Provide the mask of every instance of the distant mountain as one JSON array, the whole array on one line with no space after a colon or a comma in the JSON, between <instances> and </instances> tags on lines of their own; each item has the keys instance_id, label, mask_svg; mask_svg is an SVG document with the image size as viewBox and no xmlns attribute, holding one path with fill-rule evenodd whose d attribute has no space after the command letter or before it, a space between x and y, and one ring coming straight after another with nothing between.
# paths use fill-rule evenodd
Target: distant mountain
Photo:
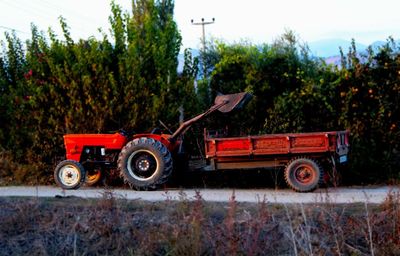
<instances>
[{"instance_id":1,"label":"distant mountain","mask_svg":"<svg viewBox=\"0 0 400 256\"><path fill-rule=\"evenodd\" d=\"M382 47L386 45L387 43L387 41L377 41L373 43L372 42L371 46L373 50L377 50ZM396 47L400 47L400 40L394 40L394 43L398 46Z\"/></svg>"},{"instance_id":2,"label":"distant mountain","mask_svg":"<svg viewBox=\"0 0 400 256\"><path fill-rule=\"evenodd\" d=\"M309 43L310 49L315 56L324 58L327 64L333 64L339 66L341 65L341 61L339 49L339 45L343 48L344 54L348 53L349 48L351 45L351 41L342 40L338 39L334 39L330 40L326 40L315 42ZM374 41L371 45L367 46L362 44L356 43L356 48L359 55L363 58L361 54L366 53L367 47L371 46L373 51L378 52L380 48L381 48L387 44L387 41ZM400 40L395 40L396 45L400 47ZM338 49L335 53L334 48ZM320 49L318 53L318 49Z\"/></svg>"},{"instance_id":3,"label":"distant mountain","mask_svg":"<svg viewBox=\"0 0 400 256\"><path fill-rule=\"evenodd\" d=\"M340 39L324 39L326 40L321 40L308 43L309 49L310 47L311 53L315 56L324 58L328 58L328 57L340 55L339 48L340 47L342 47L343 51L346 53L351 45L351 41ZM356 42L356 47L357 51L361 52L366 50L367 46L363 44L359 43Z\"/></svg>"},{"instance_id":4,"label":"distant mountain","mask_svg":"<svg viewBox=\"0 0 400 256\"><path fill-rule=\"evenodd\" d=\"M339 67L341 66L341 56L339 55L335 55L337 56L333 56L325 58L325 63L328 64L332 64Z\"/></svg>"},{"instance_id":5,"label":"distant mountain","mask_svg":"<svg viewBox=\"0 0 400 256\"><path fill-rule=\"evenodd\" d=\"M373 43L372 42L371 46L374 50L378 49L383 46L388 42L385 41L377 41Z\"/></svg>"}]
</instances>

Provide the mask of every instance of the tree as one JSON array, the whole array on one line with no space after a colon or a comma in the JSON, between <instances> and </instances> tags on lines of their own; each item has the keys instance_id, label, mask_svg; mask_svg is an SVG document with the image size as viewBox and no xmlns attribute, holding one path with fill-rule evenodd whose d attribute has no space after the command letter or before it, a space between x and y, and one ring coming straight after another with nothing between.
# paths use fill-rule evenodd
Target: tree
<instances>
[{"instance_id":1,"label":"tree","mask_svg":"<svg viewBox=\"0 0 400 256\"><path fill-rule=\"evenodd\" d=\"M175 102L168 102L168 96L172 85L176 83L177 75L178 56L181 43L181 38L175 22L173 18L174 2L170 0L156 1L151 1L142 0L138 1L133 1L132 16L125 14L123 18L118 8L114 4L113 9L113 18L111 19L116 21L125 20L125 25L117 23L113 28L113 33L116 44L116 54L119 61L118 79L119 87L124 89L119 97L121 104L121 109L118 111L123 117L120 122L134 129L153 127L160 117L171 116L171 111L177 114L177 110L172 110L169 105ZM119 33L126 28L126 36ZM121 45L125 45L124 49ZM124 44L122 42L126 39Z\"/></svg>"},{"instance_id":2,"label":"tree","mask_svg":"<svg viewBox=\"0 0 400 256\"><path fill-rule=\"evenodd\" d=\"M178 55L181 43L181 38L173 17L174 2L170 0L151 1L145 0L132 1L133 9L132 14L124 13L118 5L112 3L110 20L114 42L109 41L107 34L100 40L93 38L81 39L76 42L71 38L67 22L64 18L60 18L60 23L63 33L61 40L50 29L47 37L32 25L32 37L24 47L15 35L7 35L7 46L0 57L0 119L1 123L0 142L4 150L12 150L14 161L31 166L21 171L20 182L35 171L36 177L50 177L51 167L57 156L63 154L62 135L66 133L92 133L114 131L122 127L143 131L150 129L162 117L167 122L178 121L178 106L184 104L189 111L192 104L185 95L190 92L194 95L193 82L190 86L190 73L179 78L177 73ZM42 163L47 163L44 169Z\"/></svg>"},{"instance_id":3,"label":"tree","mask_svg":"<svg viewBox=\"0 0 400 256\"><path fill-rule=\"evenodd\" d=\"M400 122L399 118L400 114L399 106L400 96L400 78L398 73L400 61L400 53L394 41L390 37L387 44L379 49L376 54L371 48L366 54L359 54L356 49L354 41L347 56L342 56L342 63L346 64L346 68L340 70L341 80L338 88L342 96L340 121L352 132L352 169L357 178L374 182L384 177L399 178L400 150L399 142L400 138L399 126ZM379 170L379 175L376 175L377 170Z\"/></svg>"}]
</instances>

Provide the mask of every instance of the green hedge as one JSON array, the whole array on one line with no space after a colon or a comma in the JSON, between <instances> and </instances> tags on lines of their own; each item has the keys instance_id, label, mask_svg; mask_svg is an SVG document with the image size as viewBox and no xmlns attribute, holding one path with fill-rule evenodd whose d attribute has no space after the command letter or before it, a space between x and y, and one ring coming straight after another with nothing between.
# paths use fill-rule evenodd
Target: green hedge
<instances>
[{"instance_id":1,"label":"green hedge","mask_svg":"<svg viewBox=\"0 0 400 256\"><path fill-rule=\"evenodd\" d=\"M372 183L399 179L400 123L400 55L398 47L390 37L385 46L362 53L357 52L354 41L347 55L342 53L341 68L325 64L323 60L311 57L306 45L301 45L291 31L287 32L273 43L256 46L246 42L232 45L212 41L199 58L191 56L190 50L185 50L185 62L183 72L177 73L178 57L181 45L181 36L173 18L174 2L170 0L160 1L133 1L133 13L124 13L118 5L112 4L110 19L112 35L111 40L105 33L102 39L91 38L75 42L70 36L67 22L61 18L60 22L63 32L62 39L50 31L46 36L32 25L32 38L23 44L14 34L7 34L0 56L0 174L9 182L50 182L52 178L52 167L63 154L62 135L66 133L89 133L112 132L122 128L144 133L157 126L159 118L174 129L177 125L180 105L184 107L186 117L192 116L208 107L217 93L251 92L255 97L245 110L230 116L218 115L202 124L210 127L221 128L227 125L233 134L249 134L335 130L351 130L351 164L349 170L352 182ZM202 79L198 80L198 67L208 70L201 70Z\"/></svg>"}]
</instances>

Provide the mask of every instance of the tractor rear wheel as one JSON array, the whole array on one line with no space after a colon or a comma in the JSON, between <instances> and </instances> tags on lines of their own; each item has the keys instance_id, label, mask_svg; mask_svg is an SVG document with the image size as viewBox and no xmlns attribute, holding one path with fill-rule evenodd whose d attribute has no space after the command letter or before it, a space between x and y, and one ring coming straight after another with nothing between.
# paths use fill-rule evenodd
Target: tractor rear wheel
<instances>
[{"instance_id":1,"label":"tractor rear wheel","mask_svg":"<svg viewBox=\"0 0 400 256\"><path fill-rule=\"evenodd\" d=\"M304 157L295 158L290 161L287 165L285 169L285 173L284 174L286 182L290 187L296 191L301 192L309 192L315 190L319 185L323 183L323 171L322 167L318 163L318 162L312 159Z\"/></svg>"},{"instance_id":2,"label":"tractor rear wheel","mask_svg":"<svg viewBox=\"0 0 400 256\"><path fill-rule=\"evenodd\" d=\"M78 162L73 160L65 160L61 162L60 162L55 169L54 173L54 177L56 182L61 188L66 189L76 189L80 187L85 180L85 176L86 176L84 167Z\"/></svg>"},{"instance_id":3,"label":"tractor rear wheel","mask_svg":"<svg viewBox=\"0 0 400 256\"><path fill-rule=\"evenodd\" d=\"M171 154L167 148L159 141L152 139L153 138L141 137L130 142L124 147L119 155L118 162L118 168L125 182L136 189L141 190L145 190L154 189L158 186L165 183L172 173L173 163Z\"/></svg>"}]
</instances>

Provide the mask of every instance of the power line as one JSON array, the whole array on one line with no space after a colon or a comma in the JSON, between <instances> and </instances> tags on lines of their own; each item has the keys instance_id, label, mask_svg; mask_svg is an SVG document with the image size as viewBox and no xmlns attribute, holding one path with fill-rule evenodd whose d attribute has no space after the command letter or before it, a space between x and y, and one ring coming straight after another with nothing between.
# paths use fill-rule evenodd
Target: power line
<instances>
[{"instance_id":1,"label":"power line","mask_svg":"<svg viewBox=\"0 0 400 256\"><path fill-rule=\"evenodd\" d=\"M95 31L90 31L85 28L85 26L82 26L82 22L91 24L98 22L85 15L82 15L70 9L62 7L62 8L54 4L49 3L47 1L40 5L34 5L29 2L14 1L6 0L0 0L0 1L12 8L20 12L24 12L30 15L33 19L38 19L47 22L51 19L51 20L58 19L62 14L64 12L68 13L69 18L67 18L67 22L68 26L74 29L79 31L84 34L93 34ZM36 23L32 19L31 22Z\"/></svg>"},{"instance_id":2,"label":"power line","mask_svg":"<svg viewBox=\"0 0 400 256\"><path fill-rule=\"evenodd\" d=\"M24 5L14 1L2 0L5 4L21 12L24 12L30 15L31 16L33 16L34 13L34 16L39 18L43 20L48 20L48 17L42 16L43 12L41 12L37 10L34 8L26 8L26 4Z\"/></svg>"},{"instance_id":3,"label":"power line","mask_svg":"<svg viewBox=\"0 0 400 256\"><path fill-rule=\"evenodd\" d=\"M76 11L70 8L64 6L62 7L56 3L51 2L46 0L40 0L45 3L45 5L51 9L52 10L56 10L62 12L66 12L80 19L85 20L88 22L93 23L98 22L98 20L94 19L91 17L87 15Z\"/></svg>"},{"instance_id":4,"label":"power line","mask_svg":"<svg viewBox=\"0 0 400 256\"><path fill-rule=\"evenodd\" d=\"M0 25L0 28L7 30L13 31L21 33L30 34L27 32L16 29L5 26Z\"/></svg>"}]
</instances>

